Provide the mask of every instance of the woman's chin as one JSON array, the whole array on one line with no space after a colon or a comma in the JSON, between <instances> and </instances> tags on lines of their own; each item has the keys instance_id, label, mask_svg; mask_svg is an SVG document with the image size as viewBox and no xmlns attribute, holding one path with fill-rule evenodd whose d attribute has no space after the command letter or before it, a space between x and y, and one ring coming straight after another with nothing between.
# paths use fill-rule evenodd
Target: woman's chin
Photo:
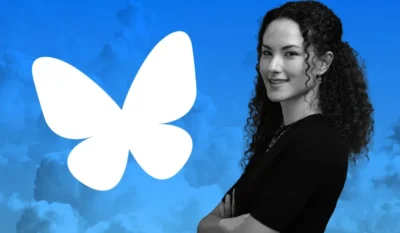
<instances>
[{"instance_id":1,"label":"woman's chin","mask_svg":"<svg viewBox=\"0 0 400 233\"><path fill-rule=\"evenodd\" d=\"M287 98L283 96L275 94L268 94L268 99L272 102L279 102L277 103L285 101Z\"/></svg>"}]
</instances>

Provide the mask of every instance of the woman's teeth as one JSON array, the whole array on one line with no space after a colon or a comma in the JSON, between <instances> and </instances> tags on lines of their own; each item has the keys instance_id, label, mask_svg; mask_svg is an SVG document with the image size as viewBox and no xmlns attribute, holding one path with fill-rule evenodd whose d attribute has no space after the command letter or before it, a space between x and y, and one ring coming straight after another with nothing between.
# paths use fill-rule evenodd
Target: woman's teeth
<instances>
[{"instance_id":1,"label":"woman's teeth","mask_svg":"<svg viewBox=\"0 0 400 233\"><path fill-rule=\"evenodd\" d=\"M273 79L269 79L269 82L272 84L279 84L284 83L289 81L289 79L283 79L285 80L279 79L280 80L276 79L275 80Z\"/></svg>"}]
</instances>

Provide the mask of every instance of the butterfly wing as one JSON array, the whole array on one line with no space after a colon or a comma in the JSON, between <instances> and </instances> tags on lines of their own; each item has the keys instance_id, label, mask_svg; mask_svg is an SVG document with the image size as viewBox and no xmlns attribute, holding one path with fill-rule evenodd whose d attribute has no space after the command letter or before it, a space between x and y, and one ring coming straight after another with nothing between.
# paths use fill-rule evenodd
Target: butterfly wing
<instances>
[{"instance_id":1,"label":"butterfly wing","mask_svg":"<svg viewBox=\"0 0 400 233\"><path fill-rule=\"evenodd\" d=\"M187 114L194 104L196 97L196 82L193 52L191 41L189 37L186 33L178 31L170 34L158 43L147 57L137 74L124 102L123 109L123 114L132 130L129 130L132 134L129 142L131 151L138 163L143 169L147 173L157 179L167 179L173 176L179 172L187 161L192 151L192 140L189 134L183 129L174 126L162 124L177 120Z\"/></svg>"},{"instance_id":2,"label":"butterfly wing","mask_svg":"<svg viewBox=\"0 0 400 233\"><path fill-rule=\"evenodd\" d=\"M124 141L116 135L112 136L108 134L101 135L97 135L78 144L71 152L68 158L68 166L73 176L83 184L95 190L102 191L106 191L115 187L120 181L125 171L129 152L129 148L124 144L120 142Z\"/></svg>"},{"instance_id":3,"label":"butterfly wing","mask_svg":"<svg viewBox=\"0 0 400 233\"><path fill-rule=\"evenodd\" d=\"M57 59L49 57L42 57L35 60L32 66L32 72L34 83L40 104L46 123L52 131L62 137L70 139L84 139L95 135L105 127L120 117L121 111L117 104L93 81L82 72L67 63Z\"/></svg>"},{"instance_id":4,"label":"butterfly wing","mask_svg":"<svg viewBox=\"0 0 400 233\"><path fill-rule=\"evenodd\" d=\"M68 158L68 167L74 177L82 183L91 188L98 190L108 190L115 186L120 180L125 169L128 155L128 147L120 144L118 131L121 127L119 125L122 111L114 101L94 82L84 74L74 67L58 59L47 57L37 58L33 64L32 71L34 83L45 120L51 130L55 133L62 137L70 139L82 139L89 138L81 143L72 150Z\"/></svg>"},{"instance_id":5,"label":"butterfly wing","mask_svg":"<svg viewBox=\"0 0 400 233\"><path fill-rule=\"evenodd\" d=\"M146 125L146 128L138 131L130 137L130 149L139 166L149 175L156 179L162 180L171 178L179 172L187 162L192 151L193 146L192 139L188 133L184 130L175 126L169 125Z\"/></svg>"}]
</instances>

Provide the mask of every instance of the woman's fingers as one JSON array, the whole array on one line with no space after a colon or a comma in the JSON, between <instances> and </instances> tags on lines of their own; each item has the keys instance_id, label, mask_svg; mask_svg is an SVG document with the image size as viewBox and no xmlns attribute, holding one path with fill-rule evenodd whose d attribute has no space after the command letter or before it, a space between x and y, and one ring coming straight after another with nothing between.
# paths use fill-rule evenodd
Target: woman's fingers
<instances>
[{"instance_id":1,"label":"woman's fingers","mask_svg":"<svg viewBox=\"0 0 400 233\"><path fill-rule=\"evenodd\" d=\"M225 210L224 203L221 202L219 206L219 215L221 218L225 218Z\"/></svg>"},{"instance_id":2,"label":"woman's fingers","mask_svg":"<svg viewBox=\"0 0 400 233\"><path fill-rule=\"evenodd\" d=\"M235 216L236 206L235 199L236 201L235 194L235 189L233 189L232 199L231 214L232 217Z\"/></svg>"},{"instance_id":3,"label":"woman's fingers","mask_svg":"<svg viewBox=\"0 0 400 233\"><path fill-rule=\"evenodd\" d=\"M225 213L224 211L225 215L225 218L230 218L231 216L231 197L228 193L225 197L225 201L224 205L225 211L224 209Z\"/></svg>"}]
</instances>

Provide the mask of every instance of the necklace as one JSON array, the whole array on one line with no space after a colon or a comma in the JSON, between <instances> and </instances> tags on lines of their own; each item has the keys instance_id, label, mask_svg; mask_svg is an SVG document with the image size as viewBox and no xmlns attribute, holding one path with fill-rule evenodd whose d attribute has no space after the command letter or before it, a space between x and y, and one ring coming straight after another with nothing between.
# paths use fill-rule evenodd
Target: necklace
<instances>
[{"instance_id":1,"label":"necklace","mask_svg":"<svg viewBox=\"0 0 400 233\"><path fill-rule=\"evenodd\" d=\"M304 116L295 122L291 124L285 129L283 128L285 127L283 121L281 124L279 128L276 132L274 137L271 140L265 152L266 153L272 148L282 135L286 132L298 122L303 119L307 117L308 116L313 115L315 114L309 114ZM285 130L282 130L283 129Z\"/></svg>"},{"instance_id":2,"label":"necklace","mask_svg":"<svg viewBox=\"0 0 400 233\"><path fill-rule=\"evenodd\" d=\"M280 127L273 138L271 140L268 146L268 147L265 152L266 153L272 148L282 135L292 127L295 123L292 124L288 127L286 129L282 130L284 127L284 126L282 123Z\"/></svg>"}]
</instances>

